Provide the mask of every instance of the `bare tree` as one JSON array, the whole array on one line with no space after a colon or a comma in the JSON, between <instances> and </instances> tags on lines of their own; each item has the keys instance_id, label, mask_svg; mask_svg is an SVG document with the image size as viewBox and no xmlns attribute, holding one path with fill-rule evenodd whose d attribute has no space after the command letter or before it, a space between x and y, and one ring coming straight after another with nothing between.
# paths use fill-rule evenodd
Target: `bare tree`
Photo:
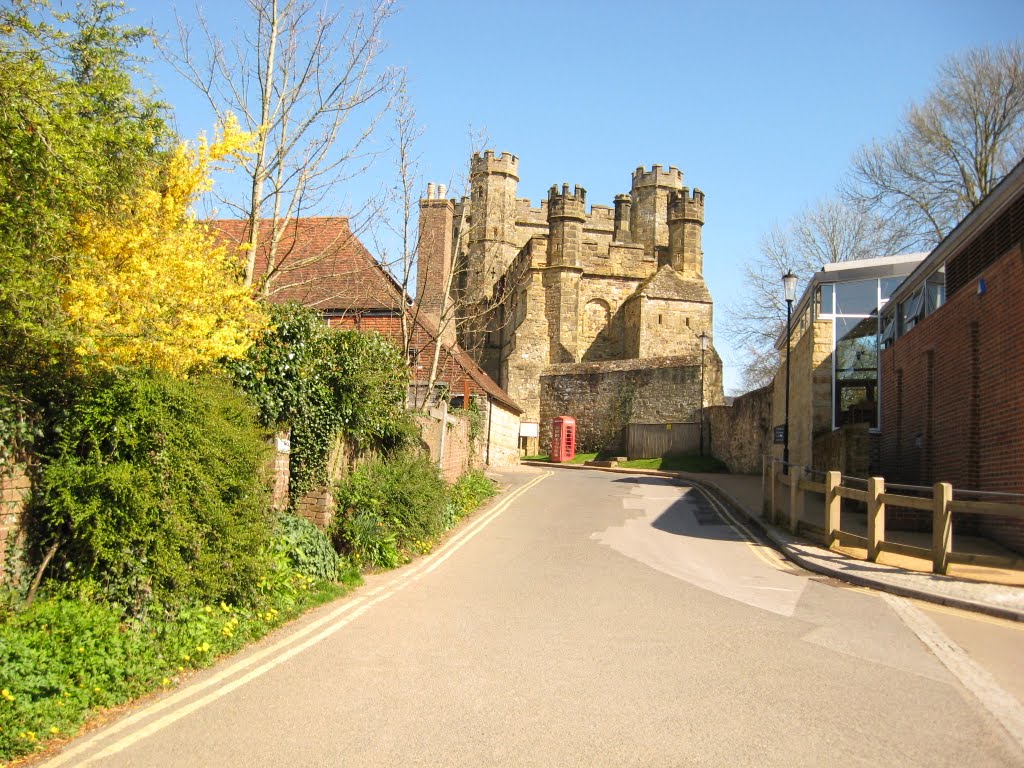
<instances>
[{"instance_id":1,"label":"bare tree","mask_svg":"<svg viewBox=\"0 0 1024 768\"><path fill-rule=\"evenodd\" d=\"M402 77L401 71L380 66L382 24L395 12L394 0L373 0L348 12L314 0L246 0L250 18L232 41L222 40L197 8L199 43L195 44L193 27L179 17L176 46L162 45L163 56L204 95L219 118L233 111L246 130L259 134L254 154L244 165L248 189L219 202L248 222L246 285L256 284L266 296L309 280L307 266L319 256L304 252L301 258L281 246L289 220L316 215L339 205L334 195L339 185L364 172L374 156L369 139L388 110ZM257 249L268 259L257 275ZM270 222L269 228L260 226L261 220Z\"/></svg>"},{"instance_id":2,"label":"bare tree","mask_svg":"<svg viewBox=\"0 0 1024 768\"><path fill-rule=\"evenodd\" d=\"M784 228L776 227L762 238L759 256L745 266L743 296L737 303L727 309L723 330L739 348L744 357L743 384L748 390L770 382L777 367L776 340L785 327L786 307L783 294L781 277L789 271L799 276L798 296L814 273L821 270L825 264L894 254L904 248L908 240L906 233L851 205L831 199L826 199L798 214Z\"/></svg>"},{"instance_id":3,"label":"bare tree","mask_svg":"<svg viewBox=\"0 0 1024 768\"><path fill-rule=\"evenodd\" d=\"M1024 47L1020 42L997 48L978 49L947 60L940 69L938 83L922 104L909 106L897 137L864 147L854 156L852 174L846 190L848 198L881 216L897 222L914 234L918 247L931 248L971 211L1024 156Z\"/></svg>"}]
</instances>

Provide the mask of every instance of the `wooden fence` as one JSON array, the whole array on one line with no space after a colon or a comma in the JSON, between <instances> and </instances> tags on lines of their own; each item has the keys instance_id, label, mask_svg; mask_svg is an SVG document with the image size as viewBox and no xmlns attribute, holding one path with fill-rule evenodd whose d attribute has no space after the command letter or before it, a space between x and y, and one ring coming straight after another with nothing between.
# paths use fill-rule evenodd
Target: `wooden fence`
<instances>
[{"instance_id":1,"label":"wooden fence","mask_svg":"<svg viewBox=\"0 0 1024 768\"><path fill-rule=\"evenodd\" d=\"M674 454L691 454L698 453L700 449L700 424L691 422L651 424L629 424L625 429L624 443L627 457L631 459L658 458Z\"/></svg>"},{"instance_id":2,"label":"wooden fence","mask_svg":"<svg viewBox=\"0 0 1024 768\"><path fill-rule=\"evenodd\" d=\"M838 545L865 547L868 560L875 561L882 552L931 559L933 573L945 574L952 563L968 564L999 568L1022 568L1024 563L1021 558L953 552L953 513L1004 516L1024 521L1024 504L1004 501L974 501L954 498L954 489L950 483L935 483L931 489L897 485L898 489L924 493L920 495L909 495L887 491L884 477L871 477L866 480L844 477L837 471L825 472L823 482L814 481L803 466L790 465L788 474L783 472L781 460L766 457L764 465L767 513L772 522L784 523L796 534L805 510L807 493L824 494L823 544L827 547ZM886 506L919 510L930 513L932 520L931 547L918 547L886 539ZM866 537L841 529L841 499L850 499L866 505ZM784 510L780 502L788 495L788 508ZM866 488L855 488L855 484L866 484Z\"/></svg>"}]
</instances>

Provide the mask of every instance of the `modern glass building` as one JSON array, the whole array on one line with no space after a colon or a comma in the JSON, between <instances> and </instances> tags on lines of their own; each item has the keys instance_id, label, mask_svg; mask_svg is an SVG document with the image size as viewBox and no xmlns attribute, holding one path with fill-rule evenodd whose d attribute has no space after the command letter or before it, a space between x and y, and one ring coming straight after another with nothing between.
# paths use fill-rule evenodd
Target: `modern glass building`
<instances>
[{"instance_id":1,"label":"modern glass building","mask_svg":"<svg viewBox=\"0 0 1024 768\"><path fill-rule=\"evenodd\" d=\"M894 291L925 257L924 253L912 254L829 264L811 276L802 295L794 306L791 334L790 450L792 462L812 466L825 462L822 453L835 454L834 450L814 445L825 435L850 425L863 425L869 430L877 430L880 422L880 404L883 394L880 390L879 354L883 338L880 317ZM784 331L776 342L782 364L776 377L772 419L777 426L785 421L785 395L786 335Z\"/></svg>"}]
</instances>

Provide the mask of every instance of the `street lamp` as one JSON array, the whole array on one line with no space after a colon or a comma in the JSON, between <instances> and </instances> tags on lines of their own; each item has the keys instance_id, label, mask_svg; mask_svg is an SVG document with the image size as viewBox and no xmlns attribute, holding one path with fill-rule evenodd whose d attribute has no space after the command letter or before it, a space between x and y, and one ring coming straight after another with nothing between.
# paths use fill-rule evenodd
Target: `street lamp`
<instances>
[{"instance_id":1,"label":"street lamp","mask_svg":"<svg viewBox=\"0 0 1024 768\"><path fill-rule=\"evenodd\" d=\"M791 336L791 320L792 304L795 299L796 287L798 278L789 271L782 277L785 300L787 305L786 342L786 370L785 403L784 447L783 456L783 473L788 475L789 457L789 422L790 400L790 358Z\"/></svg>"},{"instance_id":2,"label":"street lamp","mask_svg":"<svg viewBox=\"0 0 1024 768\"><path fill-rule=\"evenodd\" d=\"M703 330L699 338L700 343L701 355L700 397L700 430L699 434L700 440L700 455L704 456L704 410L705 400L704 381L705 377L704 373L705 369L704 365L705 353L708 348L710 338Z\"/></svg>"}]
</instances>

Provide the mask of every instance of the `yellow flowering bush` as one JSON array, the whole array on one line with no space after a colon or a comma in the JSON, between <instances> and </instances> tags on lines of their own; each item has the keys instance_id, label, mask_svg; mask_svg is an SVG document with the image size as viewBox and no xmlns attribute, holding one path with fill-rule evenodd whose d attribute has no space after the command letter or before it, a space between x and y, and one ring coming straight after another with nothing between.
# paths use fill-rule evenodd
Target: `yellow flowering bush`
<instances>
[{"instance_id":1,"label":"yellow flowering bush","mask_svg":"<svg viewBox=\"0 0 1024 768\"><path fill-rule=\"evenodd\" d=\"M181 377L193 369L220 358L240 358L267 327L266 315L241 280L239 255L218 242L207 226L196 219L191 207L199 195L211 188L211 171L220 162L248 152L255 137L242 131L230 115L211 143L201 136L195 147L184 142L171 152L164 166L149 170L140 190L125 198L112 214L93 213L79 220L78 241L81 254L61 301L78 334L77 352L83 362L110 368L139 365L153 367Z\"/></svg>"}]
</instances>

